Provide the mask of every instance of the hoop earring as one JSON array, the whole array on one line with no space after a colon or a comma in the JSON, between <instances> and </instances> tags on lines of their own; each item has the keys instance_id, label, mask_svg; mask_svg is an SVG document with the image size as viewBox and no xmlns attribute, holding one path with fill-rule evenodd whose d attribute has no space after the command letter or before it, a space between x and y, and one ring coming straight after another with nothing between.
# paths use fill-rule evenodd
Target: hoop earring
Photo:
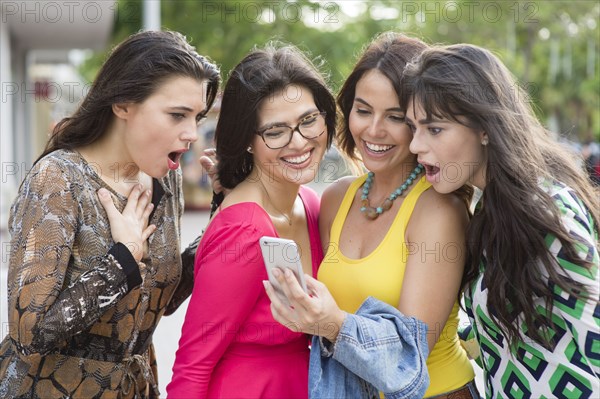
<instances>
[{"instance_id":1,"label":"hoop earring","mask_svg":"<svg viewBox=\"0 0 600 399\"><path fill-rule=\"evenodd\" d=\"M253 154L253 150L252 146L248 146L246 150L248 153Z\"/></svg>"}]
</instances>

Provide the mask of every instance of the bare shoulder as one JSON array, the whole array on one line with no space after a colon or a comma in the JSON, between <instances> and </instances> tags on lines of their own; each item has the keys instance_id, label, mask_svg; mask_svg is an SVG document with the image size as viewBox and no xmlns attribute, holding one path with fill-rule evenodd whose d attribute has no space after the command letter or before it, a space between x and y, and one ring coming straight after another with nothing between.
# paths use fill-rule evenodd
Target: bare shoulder
<instances>
[{"instance_id":1,"label":"bare shoulder","mask_svg":"<svg viewBox=\"0 0 600 399\"><path fill-rule=\"evenodd\" d=\"M262 204L261 190L255 185L249 184L242 182L237 186L230 191L225 197L221 205L221 210L236 204L246 202L254 202L258 204Z\"/></svg>"},{"instance_id":2,"label":"bare shoulder","mask_svg":"<svg viewBox=\"0 0 600 399\"><path fill-rule=\"evenodd\" d=\"M357 178L354 176L348 176L331 183L323 193L321 199L321 205L319 217L319 224L321 239L324 245L324 250L326 250L330 232L333 222L344 197L350 185Z\"/></svg>"},{"instance_id":3,"label":"bare shoulder","mask_svg":"<svg viewBox=\"0 0 600 399\"><path fill-rule=\"evenodd\" d=\"M432 187L421 194L415 206L414 213L410 220L418 220L420 225L425 225L429 226L434 225L438 226L446 222L460 226L464 226L468 221L468 211L463 201L456 194L443 194L436 192Z\"/></svg>"},{"instance_id":4,"label":"bare shoulder","mask_svg":"<svg viewBox=\"0 0 600 399\"><path fill-rule=\"evenodd\" d=\"M321 198L321 212L326 212L329 210L337 210L343 199L350 185L357 178L354 176L347 176L337 180L329 185L324 191Z\"/></svg>"}]
</instances>

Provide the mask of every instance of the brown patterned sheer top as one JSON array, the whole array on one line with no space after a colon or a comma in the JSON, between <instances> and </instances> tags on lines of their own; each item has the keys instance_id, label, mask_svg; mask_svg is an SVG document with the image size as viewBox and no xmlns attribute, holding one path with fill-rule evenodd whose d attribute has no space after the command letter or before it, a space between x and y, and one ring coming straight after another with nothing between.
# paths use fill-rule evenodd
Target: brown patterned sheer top
<instances>
[{"instance_id":1,"label":"brown patterned sheer top","mask_svg":"<svg viewBox=\"0 0 600 399\"><path fill-rule=\"evenodd\" d=\"M9 222L11 241L8 280L9 333L0 344L0 398L26 397L31 398L112 398L157 397L156 367L151 335L162 316L173 312L190 294L193 283L193 262L198 240L180 253L180 220L183 210L181 170L171 171L165 178L153 180L153 202L155 206L150 221L158 227L149 239L149 255L139 267L123 243L113 243L107 216L95 193L103 186L113 193L117 208L122 211L128 199L108 187L95 171L76 151L58 150L41 159L27 175L12 206Z\"/></svg>"}]
</instances>

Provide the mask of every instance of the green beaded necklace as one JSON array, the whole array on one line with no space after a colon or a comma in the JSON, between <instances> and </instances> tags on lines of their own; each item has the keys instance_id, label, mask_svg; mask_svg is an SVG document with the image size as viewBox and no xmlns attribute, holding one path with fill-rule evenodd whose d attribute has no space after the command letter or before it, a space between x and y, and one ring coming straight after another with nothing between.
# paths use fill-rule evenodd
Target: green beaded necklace
<instances>
[{"instance_id":1,"label":"green beaded necklace","mask_svg":"<svg viewBox=\"0 0 600 399\"><path fill-rule=\"evenodd\" d=\"M369 171L366 180L363 186L361 199L362 203L360 210L368 219L373 220L377 219L379 215L391 208L394 200L402 194L413 182L422 171L424 167L419 163L411 173L404 183L390 194L379 207L375 208L370 206L368 195L373 181L374 173Z\"/></svg>"}]
</instances>

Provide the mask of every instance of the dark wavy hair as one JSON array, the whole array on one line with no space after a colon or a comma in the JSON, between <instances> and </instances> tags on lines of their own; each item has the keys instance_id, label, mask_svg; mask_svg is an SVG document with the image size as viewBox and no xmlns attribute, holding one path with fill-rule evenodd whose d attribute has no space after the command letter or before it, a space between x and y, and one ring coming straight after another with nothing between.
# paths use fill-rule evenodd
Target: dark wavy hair
<instances>
[{"instance_id":1,"label":"dark wavy hair","mask_svg":"<svg viewBox=\"0 0 600 399\"><path fill-rule=\"evenodd\" d=\"M570 294L580 298L588 298L585 287L568 277L546 246L545 237L549 234L557 238L563 246L561 255L570 263L592 267L590 261L579 257L577 253L578 238L569 233L561 222L559 210L549 195L540 185L540 181L563 183L572 188L589 212L597 227L599 219L598 194L577 162L578 157L556 142L536 118L527 95L516 83L514 78L498 58L488 51L473 45L461 44L426 50L415 62L407 67L401 104L406 107L411 100L422 106L428 118L444 118L487 133L489 140L487 147L486 182L480 210L473 216L468 228L468 254L463 283L467 288L479 277L481 260L486 259L483 281L488 290L487 305L493 318L512 346L521 340L519 318L522 314L528 337L550 349L548 329L555 327L551 319L538 313L532 299L538 297L544 299L547 312L551 312L555 301L553 290L555 285Z\"/></svg>"},{"instance_id":2,"label":"dark wavy hair","mask_svg":"<svg viewBox=\"0 0 600 399\"><path fill-rule=\"evenodd\" d=\"M134 34L115 47L101 68L89 91L74 114L60 121L55 127L43 152L36 162L49 153L59 149L71 149L88 145L97 141L106 133L113 118L112 104L127 102L141 103L155 92L167 79L177 76L188 77L201 81L207 80L207 107L205 113L211 108L216 97L220 82L219 70L211 61L197 53L181 33L169 31L145 31Z\"/></svg>"},{"instance_id":3,"label":"dark wavy hair","mask_svg":"<svg viewBox=\"0 0 600 399\"><path fill-rule=\"evenodd\" d=\"M356 64L344 83L337 97L337 103L343 115L343 119L339 123L337 135L337 142L340 148L349 158L355 161L360 160L348 123L355 97L356 86L358 82L366 72L376 69L390 80L399 98L401 94L401 81L404 69L408 62L427 48L427 44L416 38L412 38L399 33L391 32L386 32L379 35L370 43L365 48Z\"/></svg>"},{"instance_id":4,"label":"dark wavy hair","mask_svg":"<svg viewBox=\"0 0 600 399\"><path fill-rule=\"evenodd\" d=\"M335 133L336 113L335 101L323 77L313 63L299 50L295 46L272 42L261 49L254 49L232 70L224 90L219 117L215 133L216 149L218 164L218 173L221 184L226 188L234 188L251 173L253 166L253 155L245 151L253 140L257 129L258 109L263 99L293 84L307 88L313 95L316 107L322 112L326 112L327 146L331 145Z\"/></svg>"}]
</instances>

